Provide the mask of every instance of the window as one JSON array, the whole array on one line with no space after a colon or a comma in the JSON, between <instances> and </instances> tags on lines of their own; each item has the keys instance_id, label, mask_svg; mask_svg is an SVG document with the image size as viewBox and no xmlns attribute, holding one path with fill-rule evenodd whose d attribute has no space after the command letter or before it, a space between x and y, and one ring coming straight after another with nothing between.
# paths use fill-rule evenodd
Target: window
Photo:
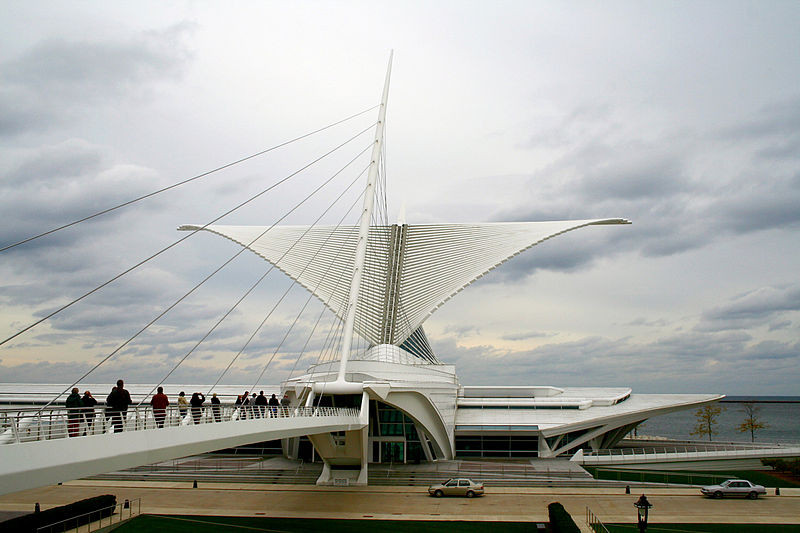
<instances>
[{"instance_id":1,"label":"window","mask_svg":"<svg viewBox=\"0 0 800 533\"><path fill-rule=\"evenodd\" d=\"M532 435L457 435L455 441L457 456L466 457L538 457L538 436Z\"/></svg>"},{"instance_id":2,"label":"window","mask_svg":"<svg viewBox=\"0 0 800 533\"><path fill-rule=\"evenodd\" d=\"M461 487L469 487L469 481L467 480L459 480L458 484L460 488Z\"/></svg>"}]
</instances>

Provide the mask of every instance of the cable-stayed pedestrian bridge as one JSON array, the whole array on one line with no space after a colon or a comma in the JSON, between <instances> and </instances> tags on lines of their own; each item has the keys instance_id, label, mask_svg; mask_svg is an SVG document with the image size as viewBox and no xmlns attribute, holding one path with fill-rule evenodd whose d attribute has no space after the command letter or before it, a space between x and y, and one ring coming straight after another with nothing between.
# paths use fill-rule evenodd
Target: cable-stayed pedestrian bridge
<instances>
[{"instance_id":1,"label":"cable-stayed pedestrian bridge","mask_svg":"<svg viewBox=\"0 0 800 533\"><path fill-rule=\"evenodd\" d=\"M361 408L310 407L226 406L195 411L190 408L183 413L175 406L169 406L164 415L162 428L150 406L131 407L124 416L107 416L101 411L93 418L87 417L81 409L50 408L0 409L0 419L5 430L0 436L0 447L3 459L0 463L0 494L8 493L98 474L232 447L285 438L361 430L368 425L368 405L365 399Z\"/></svg>"}]
</instances>

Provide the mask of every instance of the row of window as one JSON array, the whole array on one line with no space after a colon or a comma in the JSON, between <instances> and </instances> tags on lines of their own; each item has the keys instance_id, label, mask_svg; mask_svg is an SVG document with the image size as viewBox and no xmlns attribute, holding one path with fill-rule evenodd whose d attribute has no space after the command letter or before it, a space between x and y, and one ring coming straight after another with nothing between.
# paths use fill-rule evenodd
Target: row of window
<instances>
[{"instance_id":1,"label":"row of window","mask_svg":"<svg viewBox=\"0 0 800 533\"><path fill-rule=\"evenodd\" d=\"M522 436L470 435L468 436L456 436L455 440L456 456L463 457L534 457L538 455L538 436Z\"/></svg>"}]
</instances>

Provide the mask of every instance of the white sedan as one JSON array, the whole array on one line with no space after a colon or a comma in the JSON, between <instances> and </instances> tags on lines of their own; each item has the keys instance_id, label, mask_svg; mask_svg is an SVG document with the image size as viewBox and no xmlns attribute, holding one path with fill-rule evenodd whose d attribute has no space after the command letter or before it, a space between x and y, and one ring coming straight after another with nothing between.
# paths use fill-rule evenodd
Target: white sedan
<instances>
[{"instance_id":1,"label":"white sedan","mask_svg":"<svg viewBox=\"0 0 800 533\"><path fill-rule=\"evenodd\" d=\"M482 496L484 493L484 485L481 483L476 483L469 479L463 478L449 479L443 483L438 485L432 485L427 489L430 495L438 498L444 496L465 496L469 498L476 496Z\"/></svg>"},{"instance_id":2,"label":"white sedan","mask_svg":"<svg viewBox=\"0 0 800 533\"><path fill-rule=\"evenodd\" d=\"M766 490L763 486L754 484L746 480L737 480L727 480L718 485L706 486L702 487L701 491L703 495L715 498L721 498L724 496L737 496L746 497L750 499L755 499L760 495L766 494Z\"/></svg>"}]
</instances>

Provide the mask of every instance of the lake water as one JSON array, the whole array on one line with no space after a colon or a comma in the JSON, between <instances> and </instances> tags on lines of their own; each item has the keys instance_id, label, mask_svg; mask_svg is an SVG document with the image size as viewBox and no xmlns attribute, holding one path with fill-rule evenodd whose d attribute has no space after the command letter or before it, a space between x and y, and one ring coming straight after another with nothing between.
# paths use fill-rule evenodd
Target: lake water
<instances>
[{"instance_id":1,"label":"lake water","mask_svg":"<svg viewBox=\"0 0 800 533\"><path fill-rule=\"evenodd\" d=\"M750 434L739 432L735 429L745 420L743 401L752 401L758 409L757 419L769 426L755 432L756 442L789 443L800 443L800 397L783 397L755 396L753 397L729 397L719 404L723 409L718 418L717 430L718 434L712 437L714 441L735 442L750 442ZM652 418L638 428L638 435L651 435L683 440L698 440L700 437L689 435L696 425L695 408Z\"/></svg>"}]
</instances>

